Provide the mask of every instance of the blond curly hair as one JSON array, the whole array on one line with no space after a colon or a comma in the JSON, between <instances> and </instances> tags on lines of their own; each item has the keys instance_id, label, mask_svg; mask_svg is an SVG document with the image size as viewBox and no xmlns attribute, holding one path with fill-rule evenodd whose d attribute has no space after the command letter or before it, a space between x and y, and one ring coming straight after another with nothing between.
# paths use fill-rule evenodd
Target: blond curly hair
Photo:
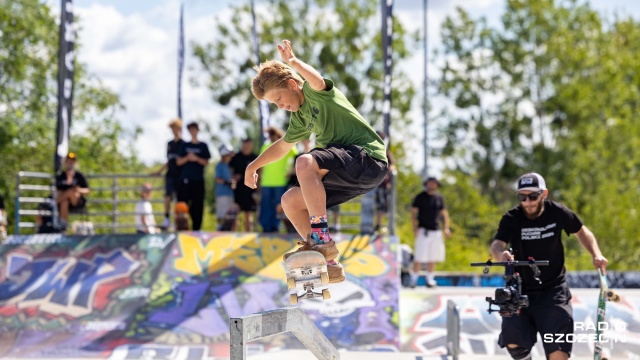
<instances>
[{"instance_id":1,"label":"blond curly hair","mask_svg":"<svg viewBox=\"0 0 640 360\"><path fill-rule=\"evenodd\" d=\"M264 99L265 93L274 88L286 88L287 86L288 80L293 80L300 86L302 86L304 81L292 68L281 62L276 60L271 60L254 67L259 72L252 80L252 92L257 99L262 100Z\"/></svg>"}]
</instances>

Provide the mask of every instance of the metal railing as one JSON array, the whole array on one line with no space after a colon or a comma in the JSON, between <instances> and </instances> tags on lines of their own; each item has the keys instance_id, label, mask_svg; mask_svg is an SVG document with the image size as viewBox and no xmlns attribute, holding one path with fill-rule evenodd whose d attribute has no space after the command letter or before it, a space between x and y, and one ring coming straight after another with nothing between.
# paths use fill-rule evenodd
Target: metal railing
<instances>
[{"instance_id":1,"label":"metal railing","mask_svg":"<svg viewBox=\"0 0 640 360\"><path fill-rule=\"evenodd\" d=\"M288 307L230 319L230 360L247 360L247 342L291 331L318 360L340 360L340 354L320 330L299 307Z\"/></svg>"},{"instance_id":2,"label":"metal railing","mask_svg":"<svg viewBox=\"0 0 640 360\"><path fill-rule=\"evenodd\" d=\"M135 203L139 202L139 192L143 182L151 182L154 197L148 201L154 204L164 204L164 193L163 178L141 174L100 174L98 175L85 175L89 184L91 191L83 208L70 210L70 220L81 218L92 221L94 229L109 229L113 233L125 232L129 233L135 231L134 216L138 214L134 210ZM57 195L54 175L47 173L22 171L17 174L15 213L14 212L15 229L14 234L19 235L25 229L36 229L38 225L35 221L36 216L51 216L55 227L58 221L57 206L54 206ZM51 203L51 211L37 208L40 203ZM162 218L164 211L154 211L154 216Z\"/></svg>"},{"instance_id":3,"label":"metal railing","mask_svg":"<svg viewBox=\"0 0 640 360\"><path fill-rule=\"evenodd\" d=\"M459 355L460 351L460 315L459 308L453 300L447 300L447 333L446 337L447 355L452 356L452 360L458 360Z\"/></svg>"}]
</instances>

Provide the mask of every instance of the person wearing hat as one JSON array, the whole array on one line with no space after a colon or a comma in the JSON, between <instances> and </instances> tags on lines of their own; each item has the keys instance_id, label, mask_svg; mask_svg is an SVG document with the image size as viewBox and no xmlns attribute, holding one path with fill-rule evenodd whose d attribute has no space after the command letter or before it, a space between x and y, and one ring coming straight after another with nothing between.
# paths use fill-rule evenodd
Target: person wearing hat
<instances>
[{"instance_id":1,"label":"person wearing hat","mask_svg":"<svg viewBox=\"0 0 640 360\"><path fill-rule=\"evenodd\" d=\"M181 172L181 166L177 166L177 160L180 148L185 142L182 138L182 129L183 123L180 118L175 118L169 122L169 127L173 134L173 139L167 143L167 162L157 171L151 174L155 176L160 176L166 169L165 178L165 190L164 219L162 227L166 229L170 226L171 203L177 194L177 189Z\"/></svg>"},{"instance_id":2,"label":"person wearing hat","mask_svg":"<svg viewBox=\"0 0 640 360\"><path fill-rule=\"evenodd\" d=\"M445 247L442 231L447 237L451 236L449 225L449 215L445 204L444 197L438 193L440 183L435 177L429 177L424 182L425 190L423 191L414 198L411 209L411 217L413 230L415 238L413 271L410 273L411 281L410 286L415 288L417 281L419 272L422 268L426 263L426 283L427 287L436 287L435 272L436 264L445 260ZM442 221L443 230L439 227Z\"/></svg>"},{"instance_id":3,"label":"person wearing hat","mask_svg":"<svg viewBox=\"0 0 640 360\"><path fill-rule=\"evenodd\" d=\"M191 141L183 143L178 152L178 157L176 162L177 166L182 166L178 188L178 200L187 203L192 223L192 230L197 231L201 229L204 208L205 188L204 169L209 163L211 156L207 144L199 141L198 137L199 127L196 122L192 122L187 125L187 129L191 136Z\"/></svg>"},{"instance_id":4,"label":"person wearing hat","mask_svg":"<svg viewBox=\"0 0 640 360\"><path fill-rule=\"evenodd\" d=\"M526 261L531 258L538 260L549 260L549 266L540 267L540 283L535 279L532 268L524 267L518 269L522 280L522 293L529 297L529 306L521 309L520 315L502 318L502 331L497 342L503 349L505 346L513 359L531 359L531 350L536 342L538 332L544 340L546 334L573 334L574 327L571 302L571 293L565 278L566 273L562 237L562 231L576 235L581 245L591 254L594 267L599 268L604 272L608 261L601 252L594 234L586 227L575 213L560 203L546 199L549 193L544 178L537 173L528 173L521 176L516 183L516 195L520 204L507 212L501 219L497 233L490 248L494 261ZM553 360L568 359L572 349L572 342L557 343L544 341L543 345L547 358ZM507 252L507 245L512 249L514 253Z\"/></svg>"},{"instance_id":5,"label":"person wearing hat","mask_svg":"<svg viewBox=\"0 0 640 360\"><path fill-rule=\"evenodd\" d=\"M86 204L86 197L90 191L88 183L85 176L81 172L77 170L77 158L75 153L71 152L66 156L64 164L64 170L59 171L56 177L56 185L57 193L56 202L59 206L60 220L63 229L66 226L70 209L71 210L83 208Z\"/></svg>"},{"instance_id":6,"label":"person wearing hat","mask_svg":"<svg viewBox=\"0 0 640 360\"><path fill-rule=\"evenodd\" d=\"M152 185L148 183L142 184L140 195L140 200L136 203L135 210L135 218L136 230L138 234L155 234L160 232L156 225L154 216L152 206L149 200L151 195Z\"/></svg>"},{"instance_id":7,"label":"person wearing hat","mask_svg":"<svg viewBox=\"0 0 640 360\"><path fill-rule=\"evenodd\" d=\"M229 146L222 144L219 148L219 152L221 159L215 167L215 186L216 208L216 215L218 227L218 230L234 230L232 229L223 229L223 225L225 221L226 216L234 202L234 190L236 186L236 182L233 178L231 169L229 164L234 154L233 150Z\"/></svg>"}]
</instances>

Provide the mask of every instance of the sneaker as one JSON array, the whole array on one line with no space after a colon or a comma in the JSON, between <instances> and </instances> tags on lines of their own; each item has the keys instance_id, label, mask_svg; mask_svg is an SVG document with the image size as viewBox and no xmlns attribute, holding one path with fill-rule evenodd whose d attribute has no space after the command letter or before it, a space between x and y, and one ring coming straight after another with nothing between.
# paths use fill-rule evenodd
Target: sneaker
<instances>
[{"instance_id":1,"label":"sneaker","mask_svg":"<svg viewBox=\"0 0 640 360\"><path fill-rule=\"evenodd\" d=\"M332 265L327 264L327 269L329 277L329 283L337 283L342 282L346 279L343 267L340 263L336 262L336 264Z\"/></svg>"},{"instance_id":2,"label":"sneaker","mask_svg":"<svg viewBox=\"0 0 640 360\"><path fill-rule=\"evenodd\" d=\"M333 260L337 258L339 254L339 251L336 246L335 241L331 240L329 242L321 244L314 245L313 244L312 249L319 252L324 256L327 261L329 261Z\"/></svg>"},{"instance_id":3,"label":"sneaker","mask_svg":"<svg viewBox=\"0 0 640 360\"><path fill-rule=\"evenodd\" d=\"M301 240L297 242L297 244L302 246L298 248L298 249L292 252L287 253L283 255L283 260L285 260L286 261L288 257L297 252L304 251L308 251L313 250L312 248L314 244L310 242L308 237L307 236L307 240Z\"/></svg>"},{"instance_id":4,"label":"sneaker","mask_svg":"<svg viewBox=\"0 0 640 360\"><path fill-rule=\"evenodd\" d=\"M297 241L300 246L297 250L284 254L283 259L286 261L287 258L293 254L300 251L308 251L312 250L320 252L328 262L337 258L339 254L339 252L336 246L335 241L331 240L330 242L321 244L316 244L308 234L306 240Z\"/></svg>"},{"instance_id":5,"label":"sneaker","mask_svg":"<svg viewBox=\"0 0 640 360\"><path fill-rule=\"evenodd\" d=\"M429 281L426 283L426 287L431 288L436 288L438 286L436 282L434 281Z\"/></svg>"}]
</instances>

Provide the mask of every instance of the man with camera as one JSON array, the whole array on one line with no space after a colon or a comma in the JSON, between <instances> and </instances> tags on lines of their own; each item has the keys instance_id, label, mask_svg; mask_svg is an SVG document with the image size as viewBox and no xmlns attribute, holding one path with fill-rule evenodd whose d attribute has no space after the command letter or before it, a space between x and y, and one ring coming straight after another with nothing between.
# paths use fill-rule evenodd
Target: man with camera
<instances>
[{"instance_id":1,"label":"man with camera","mask_svg":"<svg viewBox=\"0 0 640 360\"><path fill-rule=\"evenodd\" d=\"M549 266L540 267L539 283L535 278L533 270L528 267L520 268L522 283L522 294L528 296L529 306L521 309L519 316L503 317L502 328L498 343L502 348L506 346L511 358L521 360L531 359L531 350L535 344L538 331L543 339L545 334L573 334L573 324L572 307L570 303L571 295L565 279L564 248L561 239L563 229L568 235L576 234L581 245L591 254L594 266L604 271L608 261L601 253L594 235L581 221L575 213L561 204L547 199L548 191L543 177L536 173L528 173L521 176L517 183L517 194L520 204L507 212L501 219L497 233L491 247L493 259L497 261L526 261L530 258L537 260L549 260ZM543 343L547 358L551 360L569 359L573 344L566 343ZM513 256L507 249L507 243L513 250Z\"/></svg>"}]
</instances>

